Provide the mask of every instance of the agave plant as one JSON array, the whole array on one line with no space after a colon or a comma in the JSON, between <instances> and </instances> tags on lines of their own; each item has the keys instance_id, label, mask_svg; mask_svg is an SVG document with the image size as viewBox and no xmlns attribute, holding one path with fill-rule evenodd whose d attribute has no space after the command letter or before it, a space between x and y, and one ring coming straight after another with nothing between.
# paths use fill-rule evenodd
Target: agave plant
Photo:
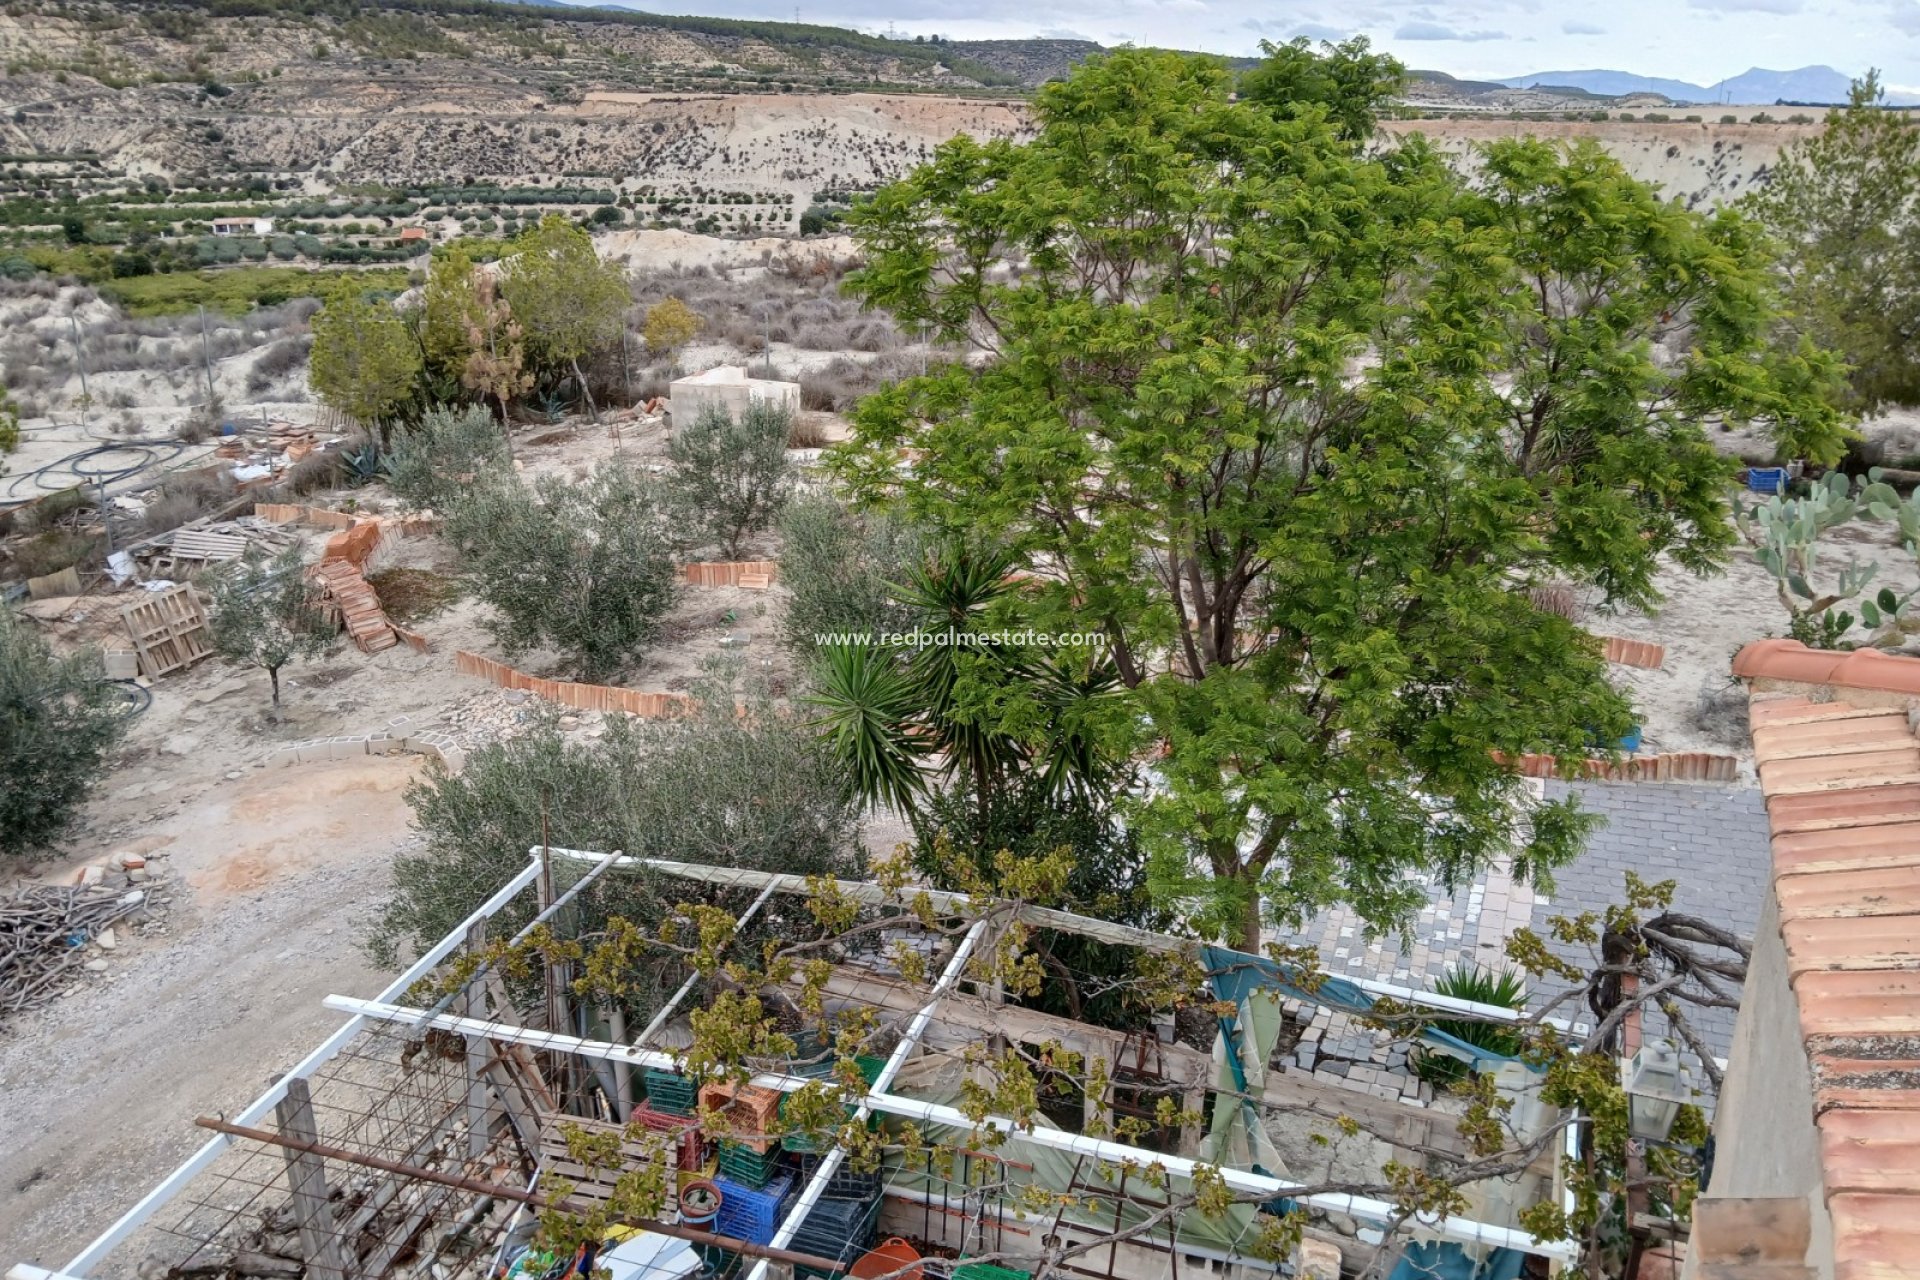
<instances>
[{"instance_id":1,"label":"agave plant","mask_svg":"<svg viewBox=\"0 0 1920 1280\"><path fill-rule=\"evenodd\" d=\"M1529 997L1523 976L1508 970L1495 970L1468 963L1454 965L1435 984L1434 993L1521 1012ZM1508 1023L1466 1018L1436 1018L1426 1022L1427 1027L1445 1033L1492 1054L1511 1057L1525 1046L1521 1033ZM1442 1089L1464 1078L1472 1071L1468 1064L1453 1056L1419 1047L1411 1057L1410 1066L1421 1079Z\"/></svg>"}]
</instances>

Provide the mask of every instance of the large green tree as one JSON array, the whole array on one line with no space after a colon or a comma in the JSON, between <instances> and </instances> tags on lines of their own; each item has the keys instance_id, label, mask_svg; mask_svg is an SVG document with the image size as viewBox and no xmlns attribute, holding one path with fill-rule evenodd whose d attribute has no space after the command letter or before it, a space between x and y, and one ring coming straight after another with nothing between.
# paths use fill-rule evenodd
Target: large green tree
<instances>
[{"instance_id":1,"label":"large green tree","mask_svg":"<svg viewBox=\"0 0 1920 1280\"><path fill-rule=\"evenodd\" d=\"M309 379L313 389L326 404L369 426L383 425L402 406L413 400L422 365L421 349L407 323L389 300L368 293L346 278L328 291L323 307L311 320L313 341Z\"/></svg>"},{"instance_id":2,"label":"large green tree","mask_svg":"<svg viewBox=\"0 0 1920 1280\"><path fill-rule=\"evenodd\" d=\"M1782 241L1781 272L1792 311L1785 332L1789 343L1805 338L1838 350L1852 366L1848 381L1851 406L1868 413L1887 405L1920 403L1920 129L1910 113L1888 109L1875 73L1854 84L1848 108L1830 115L1821 133L1787 150L1751 203L1755 212Z\"/></svg>"},{"instance_id":3,"label":"large green tree","mask_svg":"<svg viewBox=\"0 0 1920 1280\"><path fill-rule=\"evenodd\" d=\"M1707 419L1765 419L1793 454L1834 457L1845 433L1822 396L1830 362L1770 353L1767 266L1748 226L1732 214L1707 219L1661 201L1600 151L1516 139L1490 146L1469 189L1416 139L1377 156L1346 138L1331 109L1236 98L1229 74L1209 59L1123 50L1040 92L1029 145L952 140L930 164L878 194L851 219L868 261L851 285L866 301L980 354L874 395L857 410L857 439L836 458L841 477L871 501L898 503L935 532L993 539L1009 547L1038 580L995 606L1003 615L1054 633L1100 629L1126 692L1103 701L1109 748L1158 757L1135 819L1153 855L1155 884L1204 928L1252 947L1264 916L1294 921L1339 900L1388 925L1425 900L1409 871L1462 877L1509 847L1522 877L1544 873L1576 852L1586 822L1570 802L1516 815L1513 754L1582 755L1632 722L1589 637L1528 600L1533 584L1578 579L1623 602L1650 602L1659 558L1708 569L1728 550L1727 465L1705 434ZM1010 726L1044 724L1016 695L992 704ZM924 450L903 475L900 449Z\"/></svg>"},{"instance_id":4,"label":"large green tree","mask_svg":"<svg viewBox=\"0 0 1920 1280\"><path fill-rule=\"evenodd\" d=\"M624 312L632 300L624 273L616 264L600 262L588 234L559 214L548 214L534 227L517 237L501 263L500 293L523 332L527 356L535 375L545 382L570 372L593 409L591 394L580 361L619 340Z\"/></svg>"}]
</instances>

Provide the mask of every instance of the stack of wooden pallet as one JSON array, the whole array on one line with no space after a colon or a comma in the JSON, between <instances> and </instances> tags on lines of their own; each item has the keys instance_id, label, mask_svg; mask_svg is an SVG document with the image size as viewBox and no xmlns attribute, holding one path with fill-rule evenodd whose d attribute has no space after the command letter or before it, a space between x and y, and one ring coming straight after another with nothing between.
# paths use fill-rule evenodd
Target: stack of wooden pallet
<instances>
[{"instance_id":1,"label":"stack of wooden pallet","mask_svg":"<svg viewBox=\"0 0 1920 1280\"><path fill-rule=\"evenodd\" d=\"M362 651L371 653L393 647L398 643L398 638L374 591L356 567L345 559L325 560L312 569L313 576L320 583L323 599L337 612L349 635Z\"/></svg>"},{"instance_id":2,"label":"stack of wooden pallet","mask_svg":"<svg viewBox=\"0 0 1920 1280\"><path fill-rule=\"evenodd\" d=\"M193 588L187 585L179 585L152 595L122 609L121 613L136 652L141 673L150 678L156 678L196 662L211 652L206 615Z\"/></svg>"}]
</instances>

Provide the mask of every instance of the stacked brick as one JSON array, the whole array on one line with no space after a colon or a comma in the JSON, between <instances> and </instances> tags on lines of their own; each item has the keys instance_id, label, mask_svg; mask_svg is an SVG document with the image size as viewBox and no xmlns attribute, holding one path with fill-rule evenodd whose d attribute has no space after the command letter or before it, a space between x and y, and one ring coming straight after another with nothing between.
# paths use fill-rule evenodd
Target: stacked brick
<instances>
[{"instance_id":1,"label":"stacked brick","mask_svg":"<svg viewBox=\"0 0 1920 1280\"><path fill-rule=\"evenodd\" d=\"M1664 663L1664 647L1660 645L1618 637L1602 637L1603 655L1608 663L1647 669L1659 669Z\"/></svg>"},{"instance_id":2,"label":"stacked brick","mask_svg":"<svg viewBox=\"0 0 1920 1280\"><path fill-rule=\"evenodd\" d=\"M320 583L323 598L338 614L349 635L362 651L370 653L394 647L399 641L375 593L354 562L346 558L327 558L312 569L312 576ZM378 526L366 526L376 533Z\"/></svg>"},{"instance_id":3,"label":"stacked brick","mask_svg":"<svg viewBox=\"0 0 1920 1280\"><path fill-rule=\"evenodd\" d=\"M455 668L459 673L478 677L504 688L526 691L538 697L580 710L605 713L619 712L651 719L673 718L690 714L698 704L690 695L668 692L650 692L606 686L538 678L496 661L465 651L455 651Z\"/></svg>"},{"instance_id":4,"label":"stacked brick","mask_svg":"<svg viewBox=\"0 0 1920 1280\"><path fill-rule=\"evenodd\" d=\"M683 566L682 575L687 585L706 587L735 586L751 589L764 589L771 586L777 575L778 562L770 560L735 562L695 562Z\"/></svg>"},{"instance_id":5,"label":"stacked brick","mask_svg":"<svg viewBox=\"0 0 1920 1280\"><path fill-rule=\"evenodd\" d=\"M386 727L366 735L319 738L283 746L270 757L271 762L286 766L317 763L371 756L381 757L402 754L425 755L437 760L450 772L457 772L463 764L463 753L452 736L440 731L414 725L407 715L393 717Z\"/></svg>"}]
</instances>

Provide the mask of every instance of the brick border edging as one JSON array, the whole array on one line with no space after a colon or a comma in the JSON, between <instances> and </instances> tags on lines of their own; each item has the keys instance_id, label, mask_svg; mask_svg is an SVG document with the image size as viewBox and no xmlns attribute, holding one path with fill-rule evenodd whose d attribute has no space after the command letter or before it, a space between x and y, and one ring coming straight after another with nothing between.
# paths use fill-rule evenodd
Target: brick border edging
<instances>
[{"instance_id":1,"label":"brick border edging","mask_svg":"<svg viewBox=\"0 0 1920 1280\"><path fill-rule=\"evenodd\" d=\"M1690 752L1643 756L1630 756L1616 763L1602 758L1590 758L1584 761L1576 774L1576 779L1615 782L1677 782L1723 783L1739 781L1739 761L1737 757L1712 753ZM1544 779L1561 777L1556 759L1551 755L1529 754L1518 758L1518 769L1523 776Z\"/></svg>"},{"instance_id":2,"label":"brick border edging","mask_svg":"<svg viewBox=\"0 0 1920 1280\"><path fill-rule=\"evenodd\" d=\"M401 714L389 721L387 727L365 735L313 739L280 747L268 757L268 763L278 763L284 767L368 756L384 757L399 753L427 756L438 761L448 773L458 773L464 762L464 753L447 733L426 729L409 731L410 717Z\"/></svg>"},{"instance_id":3,"label":"brick border edging","mask_svg":"<svg viewBox=\"0 0 1920 1280\"><path fill-rule=\"evenodd\" d=\"M686 585L703 587L736 586L752 589L766 589L777 579L778 562L773 560L730 562L691 562L681 566L681 576Z\"/></svg>"},{"instance_id":4,"label":"brick border edging","mask_svg":"<svg viewBox=\"0 0 1920 1280\"><path fill-rule=\"evenodd\" d=\"M698 702L692 695L670 692L652 692L535 677L504 664L467 651L455 651L454 664L457 673L482 678L500 687L525 691L547 700L580 710L600 712L620 712L650 719L673 718L693 713Z\"/></svg>"}]
</instances>

